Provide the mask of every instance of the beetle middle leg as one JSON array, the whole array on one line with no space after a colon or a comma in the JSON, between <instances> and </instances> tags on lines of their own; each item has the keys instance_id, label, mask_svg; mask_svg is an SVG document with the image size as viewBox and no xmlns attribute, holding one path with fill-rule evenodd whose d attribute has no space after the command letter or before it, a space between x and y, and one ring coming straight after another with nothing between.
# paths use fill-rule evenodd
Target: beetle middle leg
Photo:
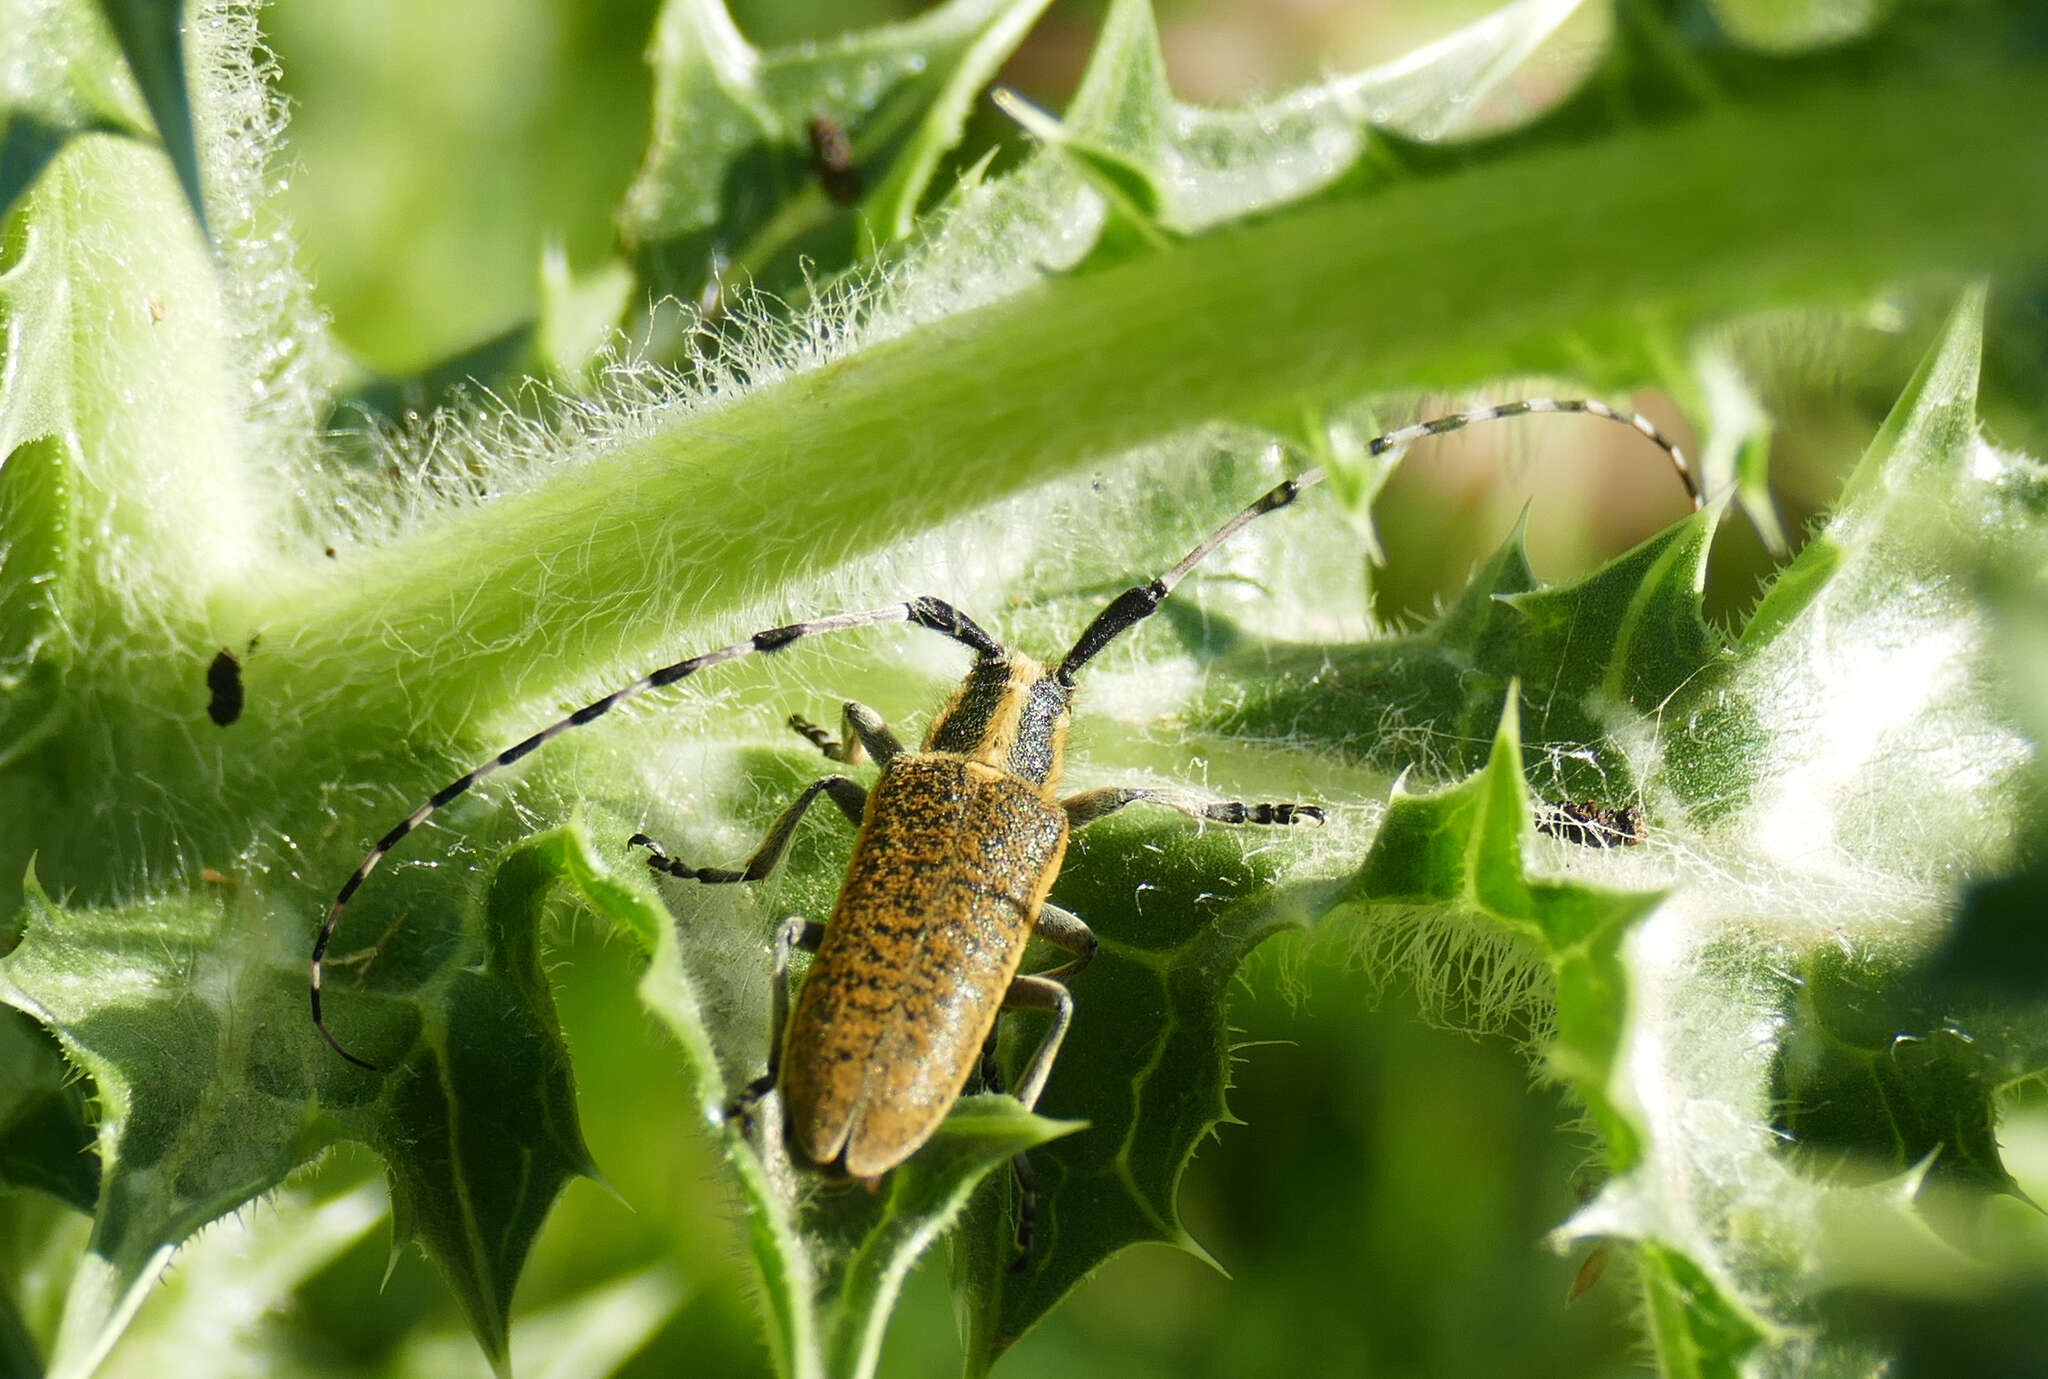
<instances>
[{"instance_id":1,"label":"beetle middle leg","mask_svg":"<svg viewBox=\"0 0 2048 1379\"><path fill-rule=\"evenodd\" d=\"M1046 972L1014 976L1000 1010L1052 1010L1056 1016L1055 1027L1035 1052L1015 1095L1028 1111L1034 1107L1072 1017L1072 996L1062 983L1087 968L1098 952L1099 942L1089 926L1077 914L1049 902L1042 905L1033 934L1076 956L1072 960ZM995 1055L996 1032L992 1029L982 1057L982 1073L985 1089L999 1094L1005 1090Z\"/></svg>"},{"instance_id":2,"label":"beetle middle leg","mask_svg":"<svg viewBox=\"0 0 2048 1379\"><path fill-rule=\"evenodd\" d=\"M1166 788L1126 787L1105 787L1076 793L1062 802L1072 829L1078 829L1137 802L1157 803L1198 819L1231 824L1282 825L1324 822L1324 810L1318 805L1299 803L1248 803L1240 801L1209 801L1189 791Z\"/></svg>"},{"instance_id":3,"label":"beetle middle leg","mask_svg":"<svg viewBox=\"0 0 2048 1379\"><path fill-rule=\"evenodd\" d=\"M768 876L786 853L799 822L820 793L827 793L847 819L858 828L865 810L867 793L863 786L847 777L834 775L815 781L776 819L762 843L741 869L693 868L667 855L656 841L644 833L636 833L628 840L627 847L641 846L649 849L648 864L656 872L709 884L726 884L761 880Z\"/></svg>"}]
</instances>

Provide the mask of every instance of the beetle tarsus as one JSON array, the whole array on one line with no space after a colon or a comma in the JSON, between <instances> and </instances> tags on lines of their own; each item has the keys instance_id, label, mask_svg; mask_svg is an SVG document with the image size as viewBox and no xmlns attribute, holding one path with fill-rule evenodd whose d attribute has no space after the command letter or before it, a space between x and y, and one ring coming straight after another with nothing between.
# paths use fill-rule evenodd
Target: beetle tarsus
<instances>
[{"instance_id":1,"label":"beetle tarsus","mask_svg":"<svg viewBox=\"0 0 2048 1379\"><path fill-rule=\"evenodd\" d=\"M1213 821L1237 824L1285 826L1311 823L1319 826L1326 821L1322 806L1292 802L1256 803L1228 801L1208 806L1202 816Z\"/></svg>"},{"instance_id":2,"label":"beetle tarsus","mask_svg":"<svg viewBox=\"0 0 2048 1379\"><path fill-rule=\"evenodd\" d=\"M1035 1238L1038 1195L1037 1179L1027 1154L1020 1152L1012 1157L1011 1168L1018 1190L1018 1208L1013 1240L1015 1254L1007 1268L1008 1273L1014 1275L1023 1273L1030 1263Z\"/></svg>"},{"instance_id":3,"label":"beetle tarsus","mask_svg":"<svg viewBox=\"0 0 2048 1379\"><path fill-rule=\"evenodd\" d=\"M645 847L649 853L645 862L655 872L686 880L695 880L704 884L732 884L752 879L747 871L716 868L695 868L670 857L651 837L637 832L628 840L627 847Z\"/></svg>"},{"instance_id":4,"label":"beetle tarsus","mask_svg":"<svg viewBox=\"0 0 2048 1379\"><path fill-rule=\"evenodd\" d=\"M1018 1192L1018 1209L1013 1234L1014 1255L1007 1268L1009 1274L1021 1274L1029 1264L1035 1233L1038 1193L1037 1179L1027 1153L1021 1152L1011 1158L1012 1173ZM996 1039L993 1030L982 1053L981 1074L983 1091L1001 1096L1006 1090L996 1054Z\"/></svg>"},{"instance_id":5,"label":"beetle tarsus","mask_svg":"<svg viewBox=\"0 0 2048 1379\"><path fill-rule=\"evenodd\" d=\"M755 1109L775 1087L776 1075L772 1070L747 1085L739 1095L728 1100L722 1109L724 1120L728 1123L737 1122L743 1137L752 1138L757 1126Z\"/></svg>"},{"instance_id":6,"label":"beetle tarsus","mask_svg":"<svg viewBox=\"0 0 2048 1379\"><path fill-rule=\"evenodd\" d=\"M829 761L847 761L843 742L831 736L828 732L800 714L791 713L787 720L788 726L816 747Z\"/></svg>"}]
</instances>

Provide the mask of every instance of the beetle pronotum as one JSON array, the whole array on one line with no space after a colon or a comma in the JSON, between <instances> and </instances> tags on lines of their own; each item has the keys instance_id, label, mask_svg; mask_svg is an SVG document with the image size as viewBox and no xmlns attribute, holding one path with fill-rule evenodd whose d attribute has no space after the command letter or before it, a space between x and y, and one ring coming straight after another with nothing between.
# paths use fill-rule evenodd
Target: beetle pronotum
<instances>
[{"instance_id":1,"label":"beetle pronotum","mask_svg":"<svg viewBox=\"0 0 2048 1379\"><path fill-rule=\"evenodd\" d=\"M1062 981L1088 965L1097 942L1081 918L1046 902L1072 831L1134 803L1149 802L1222 824L1282 825L1322 820L1315 805L1210 801L1182 791L1104 787L1060 798L1057 791L1078 673L1112 641L1151 615L1190 571L1251 520L1287 506L1326 475L1315 467L1270 489L1205 538L1170 570L1121 594L1098 614L1056 665L1015 654L950 604L931 597L789 625L662 667L543 728L442 788L381 838L343 884L319 931L310 962L310 1005L318 1032L346 1059L366 1069L376 1066L344 1048L321 1017L322 963L346 904L383 857L441 807L570 728L590 723L628 700L727 661L830 632L901 621L932 630L970 649L976 661L917 749L907 750L874 710L848 702L837 741L799 717L790 722L830 760L851 765L871 757L881 771L871 789L837 773L810 784L778 818L753 856L737 869L693 867L672 859L644 834L630 839L658 872L707 884L760 880L782 860L801 817L822 793L859 831L831 921L786 920L775 937L774 1021L766 1070L734 1103L742 1110L779 1086L789 1146L806 1162L872 1182L923 1146L962 1093L1003 1009L1048 1010L1054 1022L1027 1064L1014 1094L1027 1108L1036 1104L1073 1015L1073 999ZM1681 452L1648 421L1594 401L1535 399L1471 410L1401 428L1369 441L1371 455L1484 421L1544 412L1582 413L1630 425L1666 453L1696 510L1702 494ZM1073 954L1071 961L1047 973L1018 972L1033 932ZM791 953L799 947L817 953L792 1012L787 981Z\"/></svg>"}]
</instances>

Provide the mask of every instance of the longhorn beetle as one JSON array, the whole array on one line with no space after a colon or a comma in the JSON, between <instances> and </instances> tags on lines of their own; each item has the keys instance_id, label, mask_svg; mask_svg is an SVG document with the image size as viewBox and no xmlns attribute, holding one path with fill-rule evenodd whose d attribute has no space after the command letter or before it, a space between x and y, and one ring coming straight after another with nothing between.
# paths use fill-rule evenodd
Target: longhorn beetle
<instances>
[{"instance_id":1,"label":"longhorn beetle","mask_svg":"<svg viewBox=\"0 0 2048 1379\"><path fill-rule=\"evenodd\" d=\"M1098 943L1081 918L1047 902L1071 832L1134 803L1149 802L1221 824L1283 825L1322 821L1322 809L1307 804L1211 802L1178 790L1108 787L1060 797L1058 787L1078 675L1112 641L1151 615L1188 573L1248 522L1287 506L1326 475L1315 467L1274 487L1230 518L1166 572L1121 594L1099 613L1056 665L1012 652L952 605L932 597L767 629L750 638L662 667L547 726L445 786L388 832L347 878L320 928L309 966L314 1025L340 1055L364 1069L376 1066L343 1047L321 1018L322 963L345 906L382 857L444 805L568 729L592 722L628 700L750 653L776 651L806 637L880 624L907 623L939 633L972 651L974 663L915 751L907 749L874 710L849 701L837 741L799 717L790 723L833 761L849 765L871 757L881 770L872 789L838 773L814 782L778 817L755 853L738 869L687 866L640 833L629 840L658 872L710 885L761 880L780 862L803 815L822 793L859 831L831 921L785 920L774 937L774 1019L765 1074L746 1087L731 1109L742 1116L773 1088L782 1091L786 1137L801 1160L872 1183L922 1147L961 1095L1003 1010L1036 1009L1054 1017L1015 1090L1025 1108L1036 1104L1073 1016L1073 999L1063 981L1088 966ZM1682 454L1648 421L1593 401L1535 399L1471 410L1397 429L1367 443L1372 455L1475 423L1533 413L1580 412L1630 425L1665 452L1697 511L1702 494ZM1054 971L1020 974L1021 958L1033 932L1074 956ZM787 986L791 953L800 948L817 954L791 1013Z\"/></svg>"}]
</instances>

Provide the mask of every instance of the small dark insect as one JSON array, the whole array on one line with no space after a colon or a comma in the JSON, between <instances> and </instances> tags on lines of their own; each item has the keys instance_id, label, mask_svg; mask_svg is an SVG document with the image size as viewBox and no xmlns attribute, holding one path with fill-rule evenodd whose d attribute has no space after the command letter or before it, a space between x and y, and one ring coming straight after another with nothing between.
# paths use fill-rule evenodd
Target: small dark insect
<instances>
[{"instance_id":1,"label":"small dark insect","mask_svg":"<svg viewBox=\"0 0 2048 1379\"><path fill-rule=\"evenodd\" d=\"M877 766L870 784L836 771L813 780L776 819L753 854L737 866L702 866L671 856L646 833L626 840L657 873L707 886L762 881L785 856L802 818L821 797L855 834L844 882L828 921L789 917L773 933L774 972L767 1066L727 1107L743 1127L761 1098L778 1093L791 1158L871 1185L922 1147L967 1088L1003 1012L1032 1011L1051 1019L1012 1092L1027 1110L1038 1102L1076 1008L1066 982L1087 968L1099 945L1083 918L1047 900L1074 832L1133 805L1157 805L1212 824L1263 826L1321 824L1324 811L1313 803L1221 801L1176 788L1133 785L1060 792L1069 725L1083 671L1106 648L1150 617L1193 570L1248 523L1285 508L1328 475L1314 467L1272 487L1202 539L1177 564L1111 599L1056 661L1042 662L1009 648L952 605L932 596L778 626L656 669L542 728L442 787L385 833L341 885L314 941L308 978L313 1025L341 1057L366 1070L378 1065L346 1048L322 1018L322 972L345 907L384 857L435 814L488 776L633 699L745 656L778 652L802 639L898 623L934 632L972 654L971 668L913 748L873 708L847 701L838 736L798 716L789 725L832 764ZM1374 455L1475 424L1539 413L1582 413L1631 426L1665 454L1696 511L1702 495L1681 453L1649 421L1589 400L1530 399L1436 418L1377 436L1366 447ZM1565 805L1557 807L1587 843L1632 840L1641 834L1639 813ZM1033 935L1069 953L1069 961L1045 972L1019 970ZM1028 1235L1033 1209L1029 1166L1020 1162L1020 1237ZM789 978L797 950L817 955L793 999Z\"/></svg>"},{"instance_id":2,"label":"small dark insect","mask_svg":"<svg viewBox=\"0 0 2048 1379\"><path fill-rule=\"evenodd\" d=\"M1632 804L1616 808L1603 807L1591 801L1575 802L1544 802L1537 810L1536 825L1539 830L1579 846L1602 848L1639 845L1645 841L1645 821L1640 807Z\"/></svg>"},{"instance_id":3,"label":"small dark insect","mask_svg":"<svg viewBox=\"0 0 2048 1379\"><path fill-rule=\"evenodd\" d=\"M807 128L813 170L828 198L839 206L853 205L860 198L863 188L862 178L854 163L851 143L843 127L827 116L817 114L809 122Z\"/></svg>"},{"instance_id":4,"label":"small dark insect","mask_svg":"<svg viewBox=\"0 0 2048 1379\"><path fill-rule=\"evenodd\" d=\"M245 705L240 660L230 651L223 649L213 658L206 672L206 683L211 695L207 711L212 721L222 727L230 726L240 717Z\"/></svg>"}]
</instances>

